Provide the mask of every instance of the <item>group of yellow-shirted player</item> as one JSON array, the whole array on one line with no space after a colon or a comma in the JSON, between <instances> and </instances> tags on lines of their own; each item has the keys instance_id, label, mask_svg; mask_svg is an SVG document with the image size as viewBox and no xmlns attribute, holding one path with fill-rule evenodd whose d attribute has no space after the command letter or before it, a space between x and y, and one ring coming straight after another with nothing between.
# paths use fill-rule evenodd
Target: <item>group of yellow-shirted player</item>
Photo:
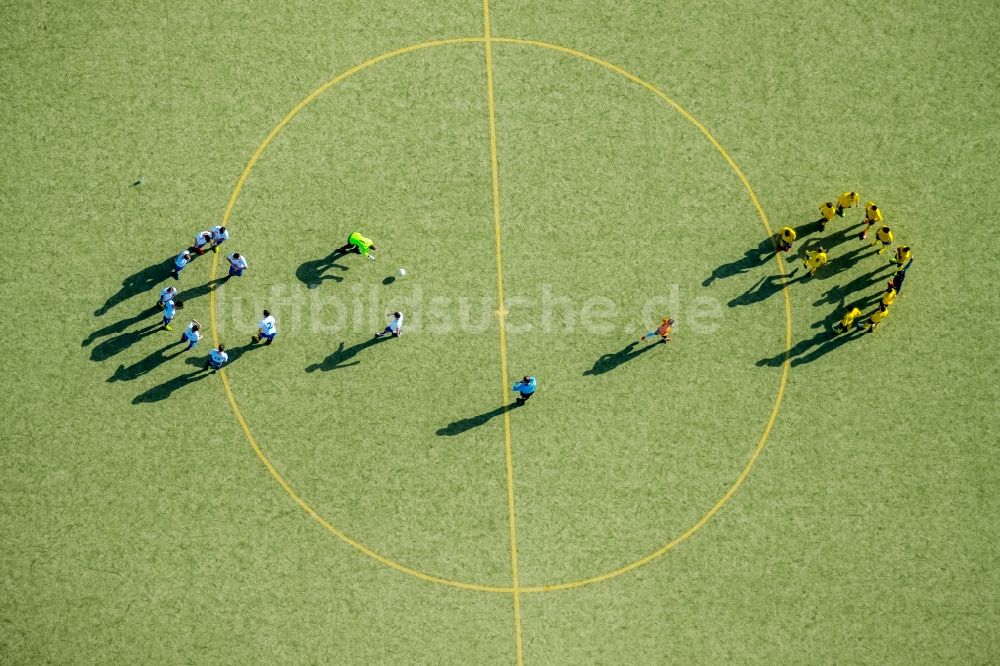
<instances>
[{"instance_id":1,"label":"group of yellow-shirted player","mask_svg":"<svg viewBox=\"0 0 1000 666\"><path fill-rule=\"evenodd\" d=\"M889 313L889 308L895 301L913 257L909 246L902 245L896 248L895 254L889 261L898 268L889 283L876 310L857 324L857 328L873 333ZM876 227L872 246L881 244L878 254L882 254L891 247L895 239L891 228L885 223L882 210L873 201L868 201L865 208L864 228L858 235L859 240L866 240L872 227ZM822 203L819 208L822 217L813 224L818 224L821 232L836 217L844 217L844 211L860 204L860 195L856 192L844 192L835 200ZM803 266L813 276L829 259L826 249L821 245L806 251ZM786 226L779 230L776 241L777 250L784 253L790 250L798 235L795 229ZM851 330L856 319L863 314L857 307L851 307L835 327L835 331L845 333Z\"/></svg>"}]
</instances>

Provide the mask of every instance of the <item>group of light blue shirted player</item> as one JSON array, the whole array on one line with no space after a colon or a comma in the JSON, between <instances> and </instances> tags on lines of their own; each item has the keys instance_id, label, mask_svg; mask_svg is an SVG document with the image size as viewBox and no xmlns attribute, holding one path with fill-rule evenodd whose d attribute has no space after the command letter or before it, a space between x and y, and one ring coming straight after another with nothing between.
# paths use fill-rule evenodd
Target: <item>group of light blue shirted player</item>
<instances>
[{"instance_id":1,"label":"group of light blue shirted player","mask_svg":"<svg viewBox=\"0 0 1000 666\"><path fill-rule=\"evenodd\" d=\"M231 237L226 227L219 225L208 231L197 232L192 245L178 254L173 261L171 276L179 281L181 272L195 257L203 255L210 249L213 253L219 253L219 247ZM177 289L172 285L161 290L157 306L163 311L162 324L165 331L173 331L171 325L177 310L183 308L184 304L177 296ZM276 322L269 310L263 310L263 317L258 325L258 333L251 338L251 345L262 341L266 346L272 343L277 333ZM202 324L193 318L182 333L179 342L188 344L184 351L193 350L202 338ZM249 268L247 258L236 251L226 256L229 266L228 274L223 278L242 277ZM219 344L218 348L212 348L204 369L214 372L222 368L229 359L224 344Z\"/></svg>"},{"instance_id":2,"label":"group of light blue shirted player","mask_svg":"<svg viewBox=\"0 0 1000 666\"><path fill-rule=\"evenodd\" d=\"M209 230L196 233L193 245L179 253L173 261L171 273L175 280L179 280L181 272L197 256L201 256L209 250L218 254L219 247L231 237L226 227L220 225ZM162 290L157 304L163 311L163 326L166 331L172 331L171 323L176 315L176 310L184 307L183 302L176 297L177 289L171 285ZM258 333L251 337L251 344L263 342L264 346L272 344L277 334L276 319L266 308L258 325ZM524 405L537 390L537 377L526 375L512 386L512 390L517 393L516 405ZM186 351L193 350L202 338L202 324L193 318L181 335L179 343L187 343ZM249 268L247 258L236 251L226 257L229 263L229 270L224 279L243 276ZM348 238L348 244L337 251L342 253L355 250L366 256L376 246L356 232ZM211 350L204 369L214 372L221 369L228 362L229 357L222 343ZM403 314L394 311L393 318L383 332L374 334L376 339L385 336L400 337L402 333Z\"/></svg>"}]
</instances>

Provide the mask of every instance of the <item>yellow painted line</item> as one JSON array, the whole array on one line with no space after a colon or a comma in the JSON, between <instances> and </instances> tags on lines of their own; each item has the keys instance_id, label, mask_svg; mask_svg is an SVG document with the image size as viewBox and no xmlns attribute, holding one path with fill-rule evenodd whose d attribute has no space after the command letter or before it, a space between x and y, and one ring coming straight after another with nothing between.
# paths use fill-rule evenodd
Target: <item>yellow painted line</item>
<instances>
[{"instance_id":1,"label":"yellow painted line","mask_svg":"<svg viewBox=\"0 0 1000 666\"><path fill-rule=\"evenodd\" d=\"M700 519L677 537L650 554L605 574L557 584L521 587L519 592L532 593L572 589L608 580L638 568L655 560L689 538L706 524L732 497L744 482L764 449L779 412L785 391L790 363L790 353L792 341L791 304L789 291L786 285L783 289L786 322L785 355L777 394L769 418L752 454L735 481L729 488ZM641 86L654 94L697 128L719 153L742 183L754 206L765 231L770 238L773 234L768 218L747 177L725 149L706 127L679 104L649 82L611 63L591 55L566 47L541 41L512 38L494 37L489 41L538 47L574 56L601 66ZM781 257L777 256L780 275L785 278L786 274Z\"/></svg>"},{"instance_id":2,"label":"yellow painted line","mask_svg":"<svg viewBox=\"0 0 1000 666\"><path fill-rule=\"evenodd\" d=\"M509 376L508 372L505 321L506 312L504 290L498 160L497 153L497 137L495 117L495 91L494 84L489 0L483 0L484 39L485 51L492 187L498 302L500 373L501 402L505 405L503 415L509 525L510 557L512 574L513 602L517 664L521 665L524 661L520 600L520 589L517 554L516 513L513 473L513 458L509 411L506 405Z\"/></svg>"}]
</instances>

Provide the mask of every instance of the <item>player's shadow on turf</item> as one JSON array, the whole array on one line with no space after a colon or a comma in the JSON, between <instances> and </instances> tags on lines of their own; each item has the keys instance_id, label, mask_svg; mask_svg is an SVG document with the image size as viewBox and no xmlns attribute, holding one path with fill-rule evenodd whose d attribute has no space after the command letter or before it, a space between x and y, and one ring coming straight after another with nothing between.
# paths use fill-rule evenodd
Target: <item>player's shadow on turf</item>
<instances>
[{"instance_id":1,"label":"player's shadow on turf","mask_svg":"<svg viewBox=\"0 0 1000 666\"><path fill-rule=\"evenodd\" d=\"M236 347L227 347L225 351L228 357L226 367L234 364L245 354L254 350L267 348L267 345L261 344L254 344L249 343ZM203 360L199 362L203 365L207 361Z\"/></svg>"},{"instance_id":2,"label":"player's shadow on turf","mask_svg":"<svg viewBox=\"0 0 1000 666\"><path fill-rule=\"evenodd\" d=\"M876 249L872 249L865 254L865 250L870 249L865 246L862 246L843 254L832 257L825 265L821 266L813 277L817 279L826 280L831 278L849 269L860 261L878 253Z\"/></svg>"},{"instance_id":3,"label":"player's shadow on turf","mask_svg":"<svg viewBox=\"0 0 1000 666\"><path fill-rule=\"evenodd\" d=\"M379 338L371 338L346 348L344 342L341 342L336 350L320 363L315 363L310 365L305 368L306 372L325 371L329 371L357 365L361 361L355 361L348 363L344 362L353 358L363 350L390 339L390 336Z\"/></svg>"},{"instance_id":4,"label":"player's shadow on turf","mask_svg":"<svg viewBox=\"0 0 1000 666\"><path fill-rule=\"evenodd\" d=\"M743 257L732 262L722 264L712 271L711 275L703 281L702 285L708 288L716 279L723 279L747 272L764 264L775 252L775 247L771 238L766 238L759 243L757 247L746 250Z\"/></svg>"},{"instance_id":5,"label":"player's shadow on turf","mask_svg":"<svg viewBox=\"0 0 1000 666\"><path fill-rule=\"evenodd\" d=\"M866 334L862 331L854 329L847 333L836 333L828 328L817 332L812 338L800 341L790 350L791 366L797 366L809 363L844 345ZM761 359L755 364L759 367L779 367L784 363L786 355L784 351L773 356Z\"/></svg>"},{"instance_id":6,"label":"player's shadow on turf","mask_svg":"<svg viewBox=\"0 0 1000 666\"><path fill-rule=\"evenodd\" d=\"M800 269L794 269L791 273L785 276L778 274L762 277L744 293L730 300L727 304L730 308L748 305L763 301L780 292L784 287L808 278L808 272L804 272L795 277L791 277Z\"/></svg>"},{"instance_id":7,"label":"player's shadow on turf","mask_svg":"<svg viewBox=\"0 0 1000 666\"><path fill-rule=\"evenodd\" d=\"M830 234L815 242L824 247L828 252L833 248L838 246L852 239L857 239L859 231L858 230L865 223L860 223L862 224L849 226Z\"/></svg>"},{"instance_id":8,"label":"player's shadow on turf","mask_svg":"<svg viewBox=\"0 0 1000 666\"><path fill-rule=\"evenodd\" d=\"M88 346L94 342L97 338L123 332L130 326L143 320L157 313L160 309L156 306L152 306L131 317L126 318L97 330L89 334L81 343L82 348Z\"/></svg>"},{"instance_id":9,"label":"player's shadow on turf","mask_svg":"<svg viewBox=\"0 0 1000 666\"><path fill-rule=\"evenodd\" d=\"M873 284L881 281L887 275L886 270L894 267L890 264L886 264L878 267L870 271L855 278L846 284L833 287L824 293L822 298L813 304L817 306L835 303L846 299L852 294L866 289Z\"/></svg>"},{"instance_id":10,"label":"player's shadow on turf","mask_svg":"<svg viewBox=\"0 0 1000 666\"><path fill-rule=\"evenodd\" d=\"M298 280L312 288L318 285L325 280L332 280L338 282L343 281L344 277L328 274L331 269L337 269L343 271L349 270L348 267L335 263L337 258L344 255L338 250L336 250L325 258L308 261L300 265L296 270L296 276Z\"/></svg>"},{"instance_id":11,"label":"player's shadow on turf","mask_svg":"<svg viewBox=\"0 0 1000 666\"><path fill-rule=\"evenodd\" d=\"M637 342L632 342L618 352L603 354L595 361L592 368L583 372L583 375L600 375L611 371L619 367L625 363L652 349L662 343L658 342L651 344L646 344L638 349L634 349L641 343Z\"/></svg>"},{"instance_id":12,"label":"player's shadow on turf","mask_svg":"<svg viewBox=\"0 0 1000 666\"><path fill-rule=\"evenodd\" d=\"M212 292L219 286L227 281L227 277L219 277L197 286L185 290L176 295L174 299L185 303L196 298L204 296Z\"/></svg>"},{"instance_id":13,"label":"player's shadow on turf","mask_svg":"<svg viewBox=\"0 0 1000 666\"><path fill-rule=\"evenodd\" d=\"M459 420L451 423L447 426L441 428L436 431L436 436L455 436L484 425L494 418L502 415L506 412L517 408L524 405L515 402L511 404L498 407L492 410L479 415Z\"/></svg>"},{"instance_id":14,"label":"player's shadow on turf","mask_svg":"<svg viewBox=\"0 0 1000 666\"><path fill-rule=\"evenodd\" d=\"M166 353L184 343L175 339L169 344L151 353L144 358L128 366L120 364L113 374L106 381L110 383L121 381L132 381L150 372L161 365L183 353L183 348L178 352L171 354Z\"/></svg>"},{"instance_id":15,"label":"player's shadow on turf","mask_svg":"<svg viewBox=\"0 0 1000 666\"><path fill-rule=\"evenodd\" d=\"M169 277L173 264L174 257L170 257L165 260L147 267L125 278L119 291L109 297L103 305L94 312L94 316L102 316L113 307L126 300L141 293L148 291Z\"/></svg>"},{"instance_id":16,"label":"player's shadow on turf","mask_svg":"<svg viewBox=\"0 0 1000 666\"><path fill-rule=\"evenodd\" d=\"M164 400L170 397L175 391L203 378L211 375L200 368L197 370L186 373L173 378L159 385L153 387L133 398L132 404L150 403Z\"/></svg>"},{"instance_id":17,"label":"player's shadow on turf","mask_svg":"<svg viewBox=\"0 0 1000 666\"><path fill-rule=\"evenodd\" d=\"M102 362L118 354L149 335L154 333L163 327L159 322L136 330L122 333L116 336L107 339L98 344L91 350L90 359L96 362Z\"/></svg>"}]
</instances>

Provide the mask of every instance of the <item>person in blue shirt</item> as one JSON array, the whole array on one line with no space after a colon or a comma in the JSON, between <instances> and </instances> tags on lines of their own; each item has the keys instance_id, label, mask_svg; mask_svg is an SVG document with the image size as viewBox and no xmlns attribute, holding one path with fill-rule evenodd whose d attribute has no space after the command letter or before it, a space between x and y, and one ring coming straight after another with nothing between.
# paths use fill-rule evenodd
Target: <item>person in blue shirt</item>
<instances>
[{"instance_id":1,"label":"person in blue shirt","mask_svg":"<svg viewBox=\"0 0 1000 666\"><path fill-rule=\"evenodd\" d=\"M182 343L187 342L188 346L184 351L188 351L194 348L202 338L201 327L200 323L196 320L192 320L187 328L182 334L180 341Z\"/></svg>"},{"instance_id":2,"label":"person in blue shirt","mask_svg":"<svg viewBox=\"0 0 1000 666\"><path fill-rule=\"evenodd\" d=\"M184 308L184 303L179 299L168 299L164 305L162 323L165 331L172 331L171 325L170 325L176 313L176 309Z\"/></svg>"},{"instance_id":3,"label":"person in blue shirt","mask_svg":"<svg viewBox=\"0 0 1000 666\"><path fill-rule=\"evenodd\" d=\"M212 349L208 360L204 368L206 370L210 369L214 373L222 368L222 367L228 360L228 355L225 351L225 346L221 343L217 349Z\"/></svg>"},{"instance_id":4,"label":"person in blue shirt","mask_svg":"<svg viewBox=\"0 0 1000 666\"><path fill-rule=\"evenodd\" d=\"M180 273L191 260L191 255L188 250L184 250L174 259L174 267L171 272L171 274L175 280L179 280Z\"/></svg>"},{"instance_id":5,"label":"person in blue shirt","mask_svg":"<svg viewBox=\"0 0 1000 666\"><path fill-rule=\"evenodd\" d=\"M226 279L235 276L240 277L248 268L248 263L245 257L240 255L237 251L227 256L230 265Z\"/></svg>"},{"instance_id":6,"label":"person in blue shirt","mask_svg":"<svg viewBox=\"0 0 1000 666\"><path fill-rule=\"evenodd\" d=\"M518 392L519 396L516 400L517 405L523 405L534 394L537 389L537 382L535 376L524 376L521 380L513 385L512 390Z\"/></svg>"},{"instance_id":7,"label":"person in blue shirt","mask_svg":"<svg viewBox=\"0 0 1000 666\"><path fill-rule=\"evenodd\" d=\"M177 293L177 289L172 286L168 286L161 290L159 298L157 305L162 310L165 306L166 302L174 298Z\"/></svg>"},{"instance_id":8,"label":"person in blue shirt","mask_svg":"<svg viewBox=\"0 0 1000 666\"><path fill-rule=\"evenodd\" d=\"M216 226L211 229L212 237L212 249L214 253L218 253L218 248L221 244L229 239L230 235L225 226Z\"/></svg>"},{"instance_id":9,"label":"person in blue shirt","mask_svg":"<svg viewBox=\"0 0 1000 666\"><path fill-rule=\"evenodd\" d=\"M258 334L251 337L251 344L255 344L265 339L264 345L271 345L276 335L276 319L271 315L270 311L265 309L263 312L263 317L258 326Z\"/></svg>"}]
</instances>

